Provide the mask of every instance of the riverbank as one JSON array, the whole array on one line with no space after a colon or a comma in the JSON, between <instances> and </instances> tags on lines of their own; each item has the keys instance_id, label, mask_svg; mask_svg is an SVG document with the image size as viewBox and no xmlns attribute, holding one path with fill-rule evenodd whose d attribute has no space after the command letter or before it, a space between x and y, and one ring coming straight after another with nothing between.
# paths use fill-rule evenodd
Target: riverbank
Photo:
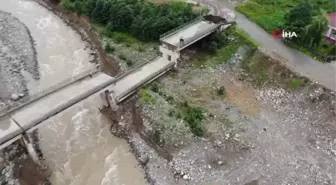
<instances>
[{"instance_id":1,"label":"riverbank","mask_svg":"<svg viewBox=\"0 0 336 185\"><path fill-rule=\"evenodd\" d=\"M220 55L205 55L201 52L192 49L184 53L184 59L180 64L177 72L173 72L151 84L140 91L140 97L136 104L123 116L112 133L116 134L115 130L132 130L132 125L142 123L140 127L133 128L133 132L128 132L121 135L129 141L138 159L143 165L150 183L162 185L181 184L203 185L208 184L257 184L261 185L289 183L312 184L332 184L336 182L333 176L336 164L335 109L335 93L297 76L282 66L280 62L266 56L257 50L251 50L243 44L235 50L230 49L230 58L225 61L220 61ZM193 110L200 108L203 119L199 122L204 134L197 138L193 133L185 116L190 116L186 110ZM232 45L239 38L232 36L228 45Z\"/></svg>"},{"instance_id":2,"label":"riverbank","mask_svg":"<svg viewBox=\"0 0 336 185\"><path fill-rule=\"evenodd\" d=\"M331 184L335 182L333 178L335 162L334 149L335 145L334 130L333 93L309 83L301 85L293 89L269 85L263 80L268 80L269 74L291 76L287 73L272 73L272 66L268 66L259 76L253 76L247 72L253 72L253 68L242 69L241 63L261 53L255 53L251 56L247 55L245 47L230 47L228 61L216 61L224 58L203 58L196 64L186 58L179 67L179 71L160 79L156 85L151 85L141 92L140 102L135 103L130 100L130 107L122 108L120 120L116 120L111 129L112 133L127 138L131 145L139 161L145 168L148 181L152 184L166 185L179 184L227 184L231 183L244 184L252 182L262 184L276 183ZM186 118L190 112L196 112L197 118L204 132L203 136L195 137L191 131L190 124ZM267 57L255 57L258 59L273 60ZM191 55L197 55L196 51L190 50ZM187 58L195 59L188 54Z\"/></svg>"}]
</instances>

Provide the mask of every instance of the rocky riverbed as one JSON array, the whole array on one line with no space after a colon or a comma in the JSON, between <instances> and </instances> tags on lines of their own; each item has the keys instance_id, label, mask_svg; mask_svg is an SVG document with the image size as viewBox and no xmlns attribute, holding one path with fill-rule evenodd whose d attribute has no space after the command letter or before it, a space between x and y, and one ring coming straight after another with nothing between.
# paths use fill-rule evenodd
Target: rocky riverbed
<instances>
[{"instance_id":1,"label":"rocky riverbed","mask_svg":"<svg viewBox=\"0 0 336 185\"><path fill-rule=\"evenodd\" d=\"M218 65L214 68L206 65L199 67L193 66L190 60L185 61L179 68L177 73L173 72L159 80L156 85L146 88L146 99L140 99L134 109L125 114L119 124L123 128L128 125L143 123L141 131L133 134L126 134L129 141L140 161L146 170L150 184L166 185L179 184L207 185L218 184L307 184L312 185L321 184L330 185L335 184L336 160L335 93L311 83L297 89L283 88L276 85L255 86L241 67L241 63L246 56L246 49L242 48L225 64ZM181 115L171 112L177 109L176 102L188 101L189 106L202 107L204 111L203 125L205 129L204 137L194 137ZM217 90L223 86L225 90L225 95L218 95ZM142 118L134 115L141 114ZM148 101L148 97L153 98Z\"/></svg>"},{"instance_id":2,"label":"rocky riverbed","mask_svg":"<svg viewBox=\"0 0 336 185\"><path fill-rule=\"evenodd\" d=\"M26 72L30 73L35 79L39 78L38 64L37 62L35 49L34 42L27 27L10 13L0 11L0 80L0 110L7 105L11 105L17 100L28 94L27 83L24 77L23 73Z\"/></svg>"}]
</instances>

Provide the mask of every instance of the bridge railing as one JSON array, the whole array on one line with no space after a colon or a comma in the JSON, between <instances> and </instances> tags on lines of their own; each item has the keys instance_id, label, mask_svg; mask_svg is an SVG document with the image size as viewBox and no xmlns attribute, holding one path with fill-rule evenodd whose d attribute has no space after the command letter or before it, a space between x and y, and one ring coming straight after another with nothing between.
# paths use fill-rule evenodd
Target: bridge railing
<instances>
[{"instance_id":1,"label":"bridge railing","mask_svg":"<svg viewBox=\"0 0 336 185\"><path fill-rule=\"evenodd\" d=\"M120 102L124 100L137 89L143 86L156 79L167 71L175 65L175 63L173 62L171 62L158 71L157 71L143 80L142 82L137 85L132 87L127 91L123 93L116 97L117 101Z\"/></svg>"},{"instance_id":2,"label":"bridge railing","mask_svg":"<svg viewBox=\"0 0 336 185\"><path fill-rule=\"evenodd\" d=\"M55 91L65 87L72 84L77 81L85 78L98 72L100 70L98 69L89 69L91 70L87 70L78 74L77 75L67 79L54 85L45 90L43 90L33 95L24 97L13 104L0 109L0 118L32 102L50 94Z\"/></svg>"},{"instance_id":3,"label":"bridge railing","mask_svg":"<svg viewBox=\"0 0 336 185\"><path fill-rule=\"evenodd\" d=\"M196 41L201 40L199 39L204 38L204 36L208 35L215 31L215 29L221 26L222 25L214 25L212 28L205 32L197 33L199 34L194 35L192 39L186 40L182 43L179 44L178 49L180 50L186 47L187 46L188 46Z\"/></svg>"},{"instance_id":4,"label":"bridge railing","mask_svg":"<svg viewBox=\"0 0 336 185\"><path fill-rule=\"evenodd\" d=\"M149 60L144 60L141 62L140 62L133 66L128 70L124 72L120 73L113 78L116 78L115 82L116 82L124 77L138 69L148 63L153 61L159 57L161 56L156 56L151 59Z\"/></svg>"},{"instance_id":5,"label":"bridge railing","mask_svg":"<svg viewBox=\"0 0 336 185\"><path fill-rule=\"evenodd\" d=\"M190 25L191 25L201 20L201 17L198 17L194 19L179 26L160 35L160 40L163 40L164 38L168 38L167 37L172 35L178 31L182 28L187 26Z\"/></svg>"},{"instance_id":6,"label":"bridge railing","mask_svg":"<svg viewBox=\"0 0 336 185\"><path fill-rule=\"evenodd\" d=\"M19 100L14 105L10 105L0 109L0 118L15 111L24 106L30 103L46 96L56 91L74 83L79 80L83 79L100 71L98 70L100 69L92 69L83 72L75 76L56 84L51 87L47 89L30 96L27 96ZM135 65L130 69L124 72L120 73L116 76L114 77L115 79L113 83L115 83L119 80L124 77L143 66L144 65L154 60L160 56L156 56L152 58L154 59L149 60L145 60Z\"/></svg>"}]
</instances>

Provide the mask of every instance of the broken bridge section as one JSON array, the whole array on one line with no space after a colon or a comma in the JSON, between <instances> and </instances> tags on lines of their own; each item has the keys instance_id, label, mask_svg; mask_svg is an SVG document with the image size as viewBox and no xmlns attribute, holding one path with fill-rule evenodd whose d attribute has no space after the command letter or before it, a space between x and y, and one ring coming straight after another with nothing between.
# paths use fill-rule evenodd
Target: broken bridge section
<instances>
[{"instance_id":1,"label":"broken bridge section","mask_svg":"<svg viewBox=\"0 0 336 185\"><path fill-rule=\"evenodd\" d=\"M169 70L174 66L174 62L167 60L163 57L159 57L143 65L138 68L136 68L130 73L120 78L109 88L113 95L117 104L123 101L128 97L134 93L139 87L146 85L146 84L151 82L159 77Z\"/></svg>"},{"instance_id":2,"label":"broken bridge section","mask_svg":"<svg viewBox=\"0 0 336 185\"><path fill-rule=\"evenodd\" d=\"M229 22L225 19L221 17L217 16L209 15L201 17L166 33L161 35L160 42L161 42L160 51L163 57L168 60L177 63L180 57L180 51L209 35L217 31L222 31L230 26L234 22Z\"/></svg>"}]
</instances>

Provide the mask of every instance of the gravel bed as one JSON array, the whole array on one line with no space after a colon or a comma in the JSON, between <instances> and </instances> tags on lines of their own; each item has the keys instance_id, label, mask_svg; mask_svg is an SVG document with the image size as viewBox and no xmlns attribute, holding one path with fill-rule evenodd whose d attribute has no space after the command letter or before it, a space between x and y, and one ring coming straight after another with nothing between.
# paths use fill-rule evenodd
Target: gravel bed
<instances>
[{"instance_id":1,"label":"gravel bed","mask_svg":"<svg viewBox=\"0 0 336 185\"><path fill-rule=\"evenodd\" d=\"M34 46L34 42L28 30L24 24L20 22L17 18L13 17L10 13L2 12L0 10L0 80L0 109L6 106L14 104L18 100L24 96L28 95L27 83L24 76L23 76L25 72L31 74L34 79L39 79L38 62L37 63L36 52Z\"/></svg>"}]
</instances>

